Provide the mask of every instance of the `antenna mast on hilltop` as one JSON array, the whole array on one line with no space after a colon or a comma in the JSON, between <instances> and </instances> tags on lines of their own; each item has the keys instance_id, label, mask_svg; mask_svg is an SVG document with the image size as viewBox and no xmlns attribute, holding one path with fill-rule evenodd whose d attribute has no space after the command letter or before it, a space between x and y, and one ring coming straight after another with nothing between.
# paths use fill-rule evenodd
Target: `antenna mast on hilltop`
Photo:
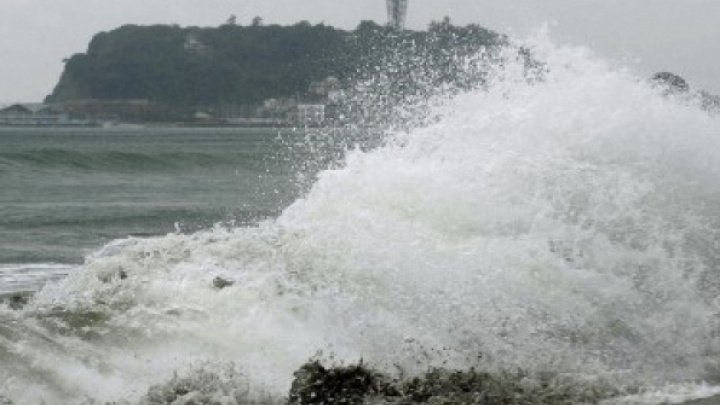
<instances>
[{"instance_id":1,"label":"antenna mast on hilltop","mask_svg":"<svg viewBox=\"0 0 720 405\"><path fill-rule=\"evenodd\" d=\"M393 27L397 29L404 29L407 12L408 0L386 0L387 5L388 17L388 24Z\"/></svg>"}]
</instances>

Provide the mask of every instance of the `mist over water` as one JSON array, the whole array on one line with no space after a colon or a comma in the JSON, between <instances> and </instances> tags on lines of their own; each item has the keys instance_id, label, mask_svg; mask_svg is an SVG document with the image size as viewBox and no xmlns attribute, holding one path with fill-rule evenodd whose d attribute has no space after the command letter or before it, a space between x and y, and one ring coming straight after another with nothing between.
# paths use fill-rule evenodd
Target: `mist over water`
<instances>
[{"instance_id":1,"label":"mist over water","mask_svg":"<svg viewBox=\"0 0 720 405\"><path fill-rule=\"evenodd\" d=\"M498 57L485 85L449 96L441 94L427 101L425 112L437 118L407 131L388 132L385 145L368 151L349 150L341 166L320 172L310 190L275 218L250 227L218 227L192 234L116 240L88 257L81 271L44 288L23 311L0 310L0 393L20 403L138 402L147 399L148 388L179 375L200 379L208 369L218 374L218 395L286 394L294 369L319 351L341 363L362 360L386 372L412 375L433 366L495 370L520 368L533 372L551 371L627 393L639 390L673 392L678 385L697 395L718 380L718 214L720 210L720 121L686 99L667 97L631 72L609 66L585 49L558 47L541 38L526 45L543 64L542 79L528 78L527 67L512 47ZM212 286L218 276L236 283L220 291Z\"/></svg>"}]
</instances>

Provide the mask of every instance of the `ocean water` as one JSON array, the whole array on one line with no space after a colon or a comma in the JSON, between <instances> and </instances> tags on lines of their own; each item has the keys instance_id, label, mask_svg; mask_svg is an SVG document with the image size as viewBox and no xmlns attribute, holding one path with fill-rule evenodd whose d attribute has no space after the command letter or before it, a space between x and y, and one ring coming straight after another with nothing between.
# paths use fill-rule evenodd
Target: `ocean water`
<instances>
[{"instance_id":1,"label":"ocean water","mask_svg":"<svg viewBox=\"0 0 720 405\"><path fill-rule=\"evenodd\" d=\"M0 278L0 291L16 289L35 290L45 282L43 275L66 273L83 262L84 257L112 240L128 237L146 237L180 232L187 233L211 227L216 223L247 224L276 215L297 196L296 166L286 149L298 136L287 130L259 129L106 129L0 128Z\"/></svg>"},{"instance_id":2,"label":"ocean water","mask_svg":"<svg viewBox=\"0 0 720 405\"><path fill-rule=\"evenodd\" d=\"M35 262L49 259L66 263L79 263L84 255L111 240L129 235L148 236L173 232L176 221L189 230L205 228L219 221L234 219L240 221L277 214L288 198L288 171L277 157L279 130L196 129L144 129L122 130L90 129L6 129L0 130L0 179L3 235L0 262ZM259 179L267 189L259 189Z\"/></svg>"},{"instance_id":3,"label":"ocean water","mask_svg":"<svg viewBox=\"0 0 720 405\"><path fill-rule=\"evenodd\" d=\"M161 133L157 139L138 133L101 135L105 142L124 148L130 137L143 136L131 160L144 162L138 171L108 158L92 160L83 143L91 134L66 134L78 147L66 152L81 159L54 158L55 146L42 164L10 157L3 148L2 182L12 184L1 199L18 218L3 219L3 256L8 263L73 263L69 276L47 283L23 310L0 309L0 394L18 403L152 403L150 392L179 379L223 403L242 403L265 396L280 398L287 393L295 369L312 356L344 364L360 361L391 374L413 375L434 366L560 374L571 381L609 389L617 395L607 403L672 403L720 392L719 291L720 121L684 96L667 97L631 71L612 66L583 48L560 47L539 39L525 44L543 64L542 80L528 78L526 67L509 53L495 60L489 81L479 88L426 99L433 120L404 131L387 130L381 147L349 149L340 162L318 172L305 170L324 165L292 165L293 159L269 159L282 169L267 168L261 146L248 156L246 145L265 145L266 136L251 132ZM11 148L35 140L20 133L9 133ZM313 151L313 138L301 133L297 148ZM235 283L221 290L212 285L217 276ZM38 207L21 198L33 186ZM54 232L75 234L58 244ZM76 198L82 192L93 196L84 206ZM67 200L65 215L53 210ZM63 215L75 219L53 227ZM46 218L27 213L40 207ZM54 134L35 133L53 143Z\"/></svg>"}]
</instances>

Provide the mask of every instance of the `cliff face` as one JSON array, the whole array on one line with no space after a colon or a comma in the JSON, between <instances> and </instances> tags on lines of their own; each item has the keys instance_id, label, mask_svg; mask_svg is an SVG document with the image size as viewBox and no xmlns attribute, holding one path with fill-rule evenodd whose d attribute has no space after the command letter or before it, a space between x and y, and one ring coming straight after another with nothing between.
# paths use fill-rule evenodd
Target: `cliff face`
<instances>
[{"instance_id":1,"label":"cliff face","mask_svg":"<svg viewBox=\"0 0 720 405\"><path fill-rule=\"evenodd\" d=\"M332 76L342 80L360 75L362 70L382 59L381 55L408 55L420 49L428 58L425 68L452 71L447 51L454 48L469 52L499 43L502 37L479 26L455 27L447 20L431 24L429 31L409 31L401 32L366 21L353 31L345 31L322 25L313 25L303 22L290 26L264 26L257 24L250 26L225 25L215 28L164 26L124 26L109 32L98 33L92 40L86 53L77 54L68 59L59 83L45 101L59 102L83 99L108 100L142 99L175 106L207 105L226 103L249 105L271 98L306 95L310 84Z\"/></svg>"}]
</instances>

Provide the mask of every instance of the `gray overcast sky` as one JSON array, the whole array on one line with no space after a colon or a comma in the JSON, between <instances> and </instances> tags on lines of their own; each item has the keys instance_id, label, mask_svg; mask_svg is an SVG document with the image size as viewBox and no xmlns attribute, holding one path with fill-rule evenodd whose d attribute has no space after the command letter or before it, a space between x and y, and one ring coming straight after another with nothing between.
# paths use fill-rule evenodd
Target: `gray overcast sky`
<instances>
[{"instance_id":1,"label":"gray overcast sky","mask_svg":"<svg viewBox=\"0 0 720 405\"><path fill-rule=\"evenodd\" d=\"M720 93L720 0L410 0L409 23L410 28L424 28L429 21L448 15L457 23L477 23L502 32L523 35L536 30L544 23L550 23L552 36L565 43L586 45L605 57L623 62L643 74L663 70L673 71L687 78L692 85ZM85 49L94 33L130 23L138 24L175 23L182 25L216 26L222 23L232 14L237 15L239 23L248 24L254 16L262 16L266 23L289 24L303 19L315 23L320 22L344 28L354 28L362 18L385 22L385 0L0 0L0 102L40 100L52 90L63 68L62 59Z\"/></svg>"}]
</instances>

